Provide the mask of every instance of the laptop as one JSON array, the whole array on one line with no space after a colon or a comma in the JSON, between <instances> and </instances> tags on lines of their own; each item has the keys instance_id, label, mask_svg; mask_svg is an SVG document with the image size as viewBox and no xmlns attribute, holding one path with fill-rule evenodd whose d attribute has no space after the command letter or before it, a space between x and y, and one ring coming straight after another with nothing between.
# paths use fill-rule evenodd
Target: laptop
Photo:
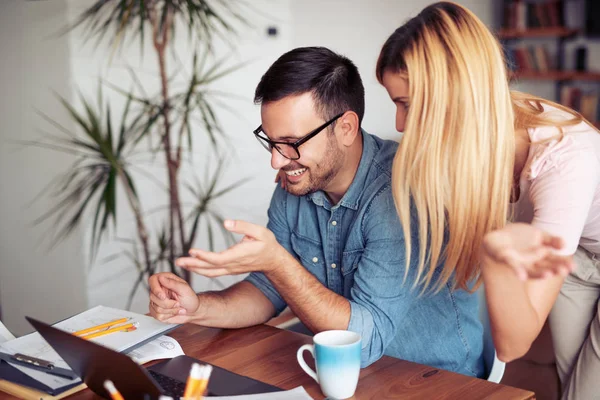
<instances>
[{"instance_id":1,"label":"laptop","mask_svg":"<svg viewBox=\"0 0 600 400\"><path fill-rule=\"evenodd\" d=\"M139 399L155 399L162 395L180 398L183 394L192 363L206 364L208 363L184 355L155 364L148 368L139 365L126 355L63 331L30 317L25 317L29 322L70 367L86 384L93 392L110 400L110 394L104 389L103 382L109 378L126 400ZM209 396L225 396L274 392L283 390L273 386L214 366L207 390Z\"/></svg>"}]
</instances>

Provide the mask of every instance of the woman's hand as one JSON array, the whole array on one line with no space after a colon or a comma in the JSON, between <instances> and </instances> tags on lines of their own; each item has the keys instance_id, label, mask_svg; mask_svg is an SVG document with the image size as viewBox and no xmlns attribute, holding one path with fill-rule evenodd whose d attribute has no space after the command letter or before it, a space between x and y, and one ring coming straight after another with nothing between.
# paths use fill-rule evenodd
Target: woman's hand
<instances>
[{"instance_id":1,"label":"woman's hand","mask_svg":"<svg viewBox=\"0 0 600 400\"><path fill-rule=\"evenodd\" d=\"M285 172L284 172L281 170L279 170L275 178L275 183L279 183L281 185L282 189L286 190L286 185Z\"/></svg>"},{"instance_id":2,"label":"woman's hand","mask_svg":"<svg viewBox=\"0 0 600 400\"><path fill-rule=\"evenodd\" d=\"M548 234L530 224L520 223L507 224L504 228L489 233L485 236L482 246L482 253L484 265L491 262L507 266L512 269L521 280L534 279L543 279L558 275L565 276L574 270L575 266L572 256L565 256L557 254L556 250L562 249L564 245L563 239Z\"/></svg>"}]
</instances>

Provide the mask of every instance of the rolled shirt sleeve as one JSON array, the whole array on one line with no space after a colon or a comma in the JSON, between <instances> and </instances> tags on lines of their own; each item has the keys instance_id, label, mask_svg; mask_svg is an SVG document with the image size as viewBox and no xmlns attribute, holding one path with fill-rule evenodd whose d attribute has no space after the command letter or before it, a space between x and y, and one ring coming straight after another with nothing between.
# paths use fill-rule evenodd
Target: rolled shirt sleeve
<instances>
[{"instance_id":1,"label":"rolled shirt sleeve","mask_svg":"<svg viewBox=\"0 0 600 400\"><path fill-rule=\"evenodd\" d=\"M266 227L273 232L279 244L283 246L290 254L294 254L292 251L290 239L290 230L286 218L286 212L287 204L285 191L278 185L272 197L268 212L269 221ZM288 305L265 275L260 272L253 272L244 279L253 284L271 301L276 311L276 315L282 312Z\"/></svg>"},{"instance_id":2,"label":"rolled shirt sleeve","mask_svg":"<svg viewBox=\"0 0 600 400\"><path fill-rule=\"evenodd\" d=\"M252 283L256 287L269 299L273 305L276 311L276 315L280 314L286 307L288 305L286 303L276 290L272 284L264 274L259 272L253 272L245 278L245 281Z\"/></svg>"}]
</instances>

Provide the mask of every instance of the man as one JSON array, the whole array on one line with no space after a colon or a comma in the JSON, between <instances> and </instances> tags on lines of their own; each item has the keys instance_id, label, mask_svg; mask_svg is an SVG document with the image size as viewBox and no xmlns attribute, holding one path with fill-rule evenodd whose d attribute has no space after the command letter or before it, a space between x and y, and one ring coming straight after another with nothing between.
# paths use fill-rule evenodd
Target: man
<instances>
[{"instance_id":1,"label":"man","mask_svg":"<svg viewBox=\"0 0 600 400\"><path fill-rule=\"evenodd\" d=\"M240 221L225 221L225 227L232 232L245 235L241 242L218 254L193 248L189 257L177 259L177 265L207 277L251 273L245 280L222 291L196 294L185 281L167 272L150 277L150 313L159 320L176 323L190 322L212 327L235 328L264 323L288 306L312 332L337 329L354 331L362 335L362 365L367 366L385 354L471 375L482 376L482 331L477 319L477 300L463 291L451 292L447 287L437 294L420 296L418 288L412 290L411 268L405 281L404 236L396 213L391 190L391 166L398 143L380 139L361 130L364 107L364 90L358 70L351 61L324 48L313 47L295 49L281 56L262 77L255 94L255 102L260 103L262 124L254 133L271 155L271 166L280 172L286 188L277 187L269 207L267 228Z\"/></svg>"}]
</instances>

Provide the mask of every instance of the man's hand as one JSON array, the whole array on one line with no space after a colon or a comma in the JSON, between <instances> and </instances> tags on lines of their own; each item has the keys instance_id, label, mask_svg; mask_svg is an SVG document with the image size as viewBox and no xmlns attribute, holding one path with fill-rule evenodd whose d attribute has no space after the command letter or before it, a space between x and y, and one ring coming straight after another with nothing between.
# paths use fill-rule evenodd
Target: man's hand
<instances>
[{"instance_id":1,"label":"man's hand","mask_svg":"<svg viewBox=\"0 0 600 400\"><path fill-rule=\"evenodd\" d=\"M151 316L160 321L179 324L189 322L199 306L199 299L194 291L187 282L176 275L171 273L159 273L153 275L149 278L150 296L150 303L149 308Z\"/></svg>"},{"instance_id":2,"label":"man's hand","mask_svg":"<svg viewBox=\"0 0 600 400\"><path fill-rule=\"evenodd\" d=\"M274 271L286 262L286 258L291 256L277 241L273 233L266 228L243 221L226 220L224 224L225 228L232 232L245 235L239 243L220 253L209 252L198 249L190 250L190 257L184 257L176 260L176 265L204 276L213 277L228 275L235 275L257 271L267 273Z\"/></svg>"},{"instance_id":3,"label":"man's hand","mask_svg":"<svg viewBox=\"0 0 600 400\"><path fill-rule=\"evenodd\" d=\"M558 275L565 276L574 270L575 265L571 256L563 256L556 254L556 250L563 248L564 244L561 238L552 236L529 224L521 223L507 224L504 228L489 233L485 236L482 246L483 263L491 261L511 268L521 280L549 278Z\"/></svg>"}]
</instances>

